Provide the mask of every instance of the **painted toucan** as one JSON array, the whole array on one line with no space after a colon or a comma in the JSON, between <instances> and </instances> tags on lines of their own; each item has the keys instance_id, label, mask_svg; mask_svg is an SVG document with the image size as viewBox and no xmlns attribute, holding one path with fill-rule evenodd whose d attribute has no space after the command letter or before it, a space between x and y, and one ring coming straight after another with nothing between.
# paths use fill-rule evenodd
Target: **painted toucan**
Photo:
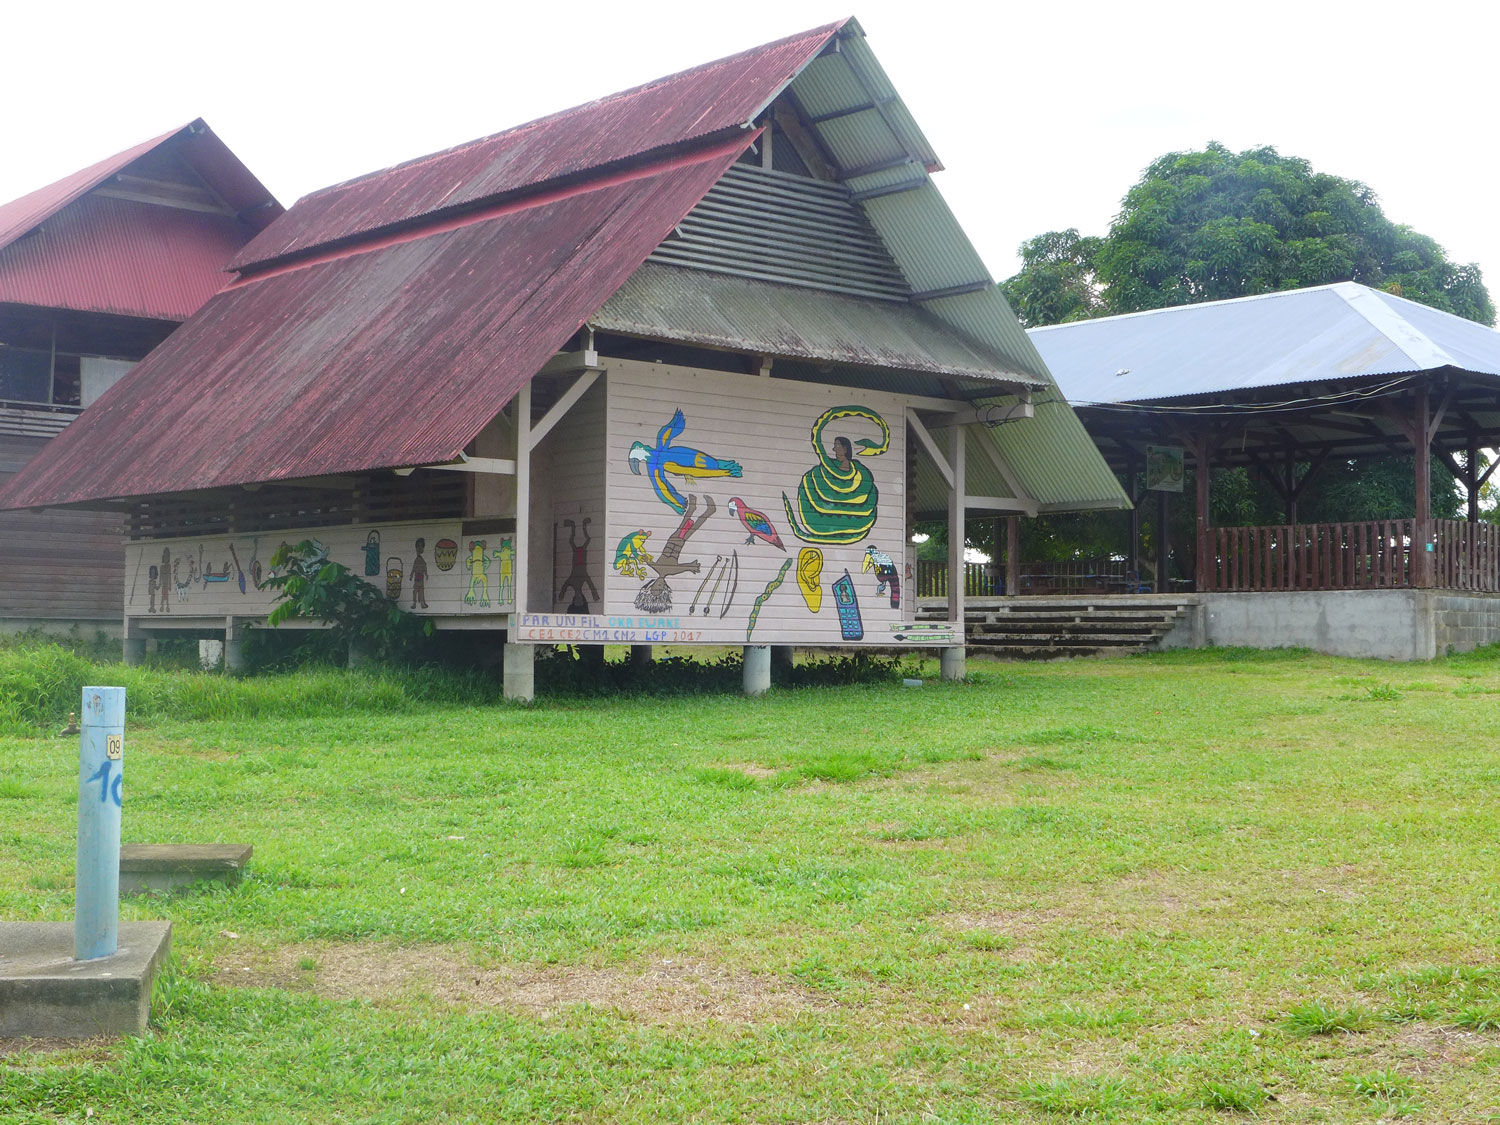
<instances>
[{"instance_id":1,"label":"painted toucan","mask_svg":"<svg viewBox=\"0 0 1500 1125\"><path fill-rule=\"evenodd\" d=\"M783 551L786 549L774 527L764 513L749 507L738 497L729 499L728 511L740 521L745 530L749 533L746 543L751 545L758 538Z\"/></svg>"}]
</instances>

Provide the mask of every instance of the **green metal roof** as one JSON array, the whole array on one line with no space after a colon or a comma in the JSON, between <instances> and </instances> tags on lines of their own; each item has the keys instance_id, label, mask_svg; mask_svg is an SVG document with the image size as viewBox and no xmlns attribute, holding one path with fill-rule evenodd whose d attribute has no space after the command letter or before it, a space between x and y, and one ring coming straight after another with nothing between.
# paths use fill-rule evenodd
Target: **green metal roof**
<instances>
[{"instance_id":1,"label":"green metal roof","mask_svg":"<svg viewBox=\"0 0 1500 1125\"><path fill-rule=\"evenodd\" d=\"M994 381L1014 379L1005 363L920 306L873 300L722 274L646 262L589 321L598 330L791 359L799 359Z\"/></svg>"},{"instance_id":2,"label":"green metal roof","mask_svg":"<svg viewBox=\"0 0 1500 1125\"><path fill-rule=\"evenodd\" d=\"M942 169L935 152L903 105L856 22L851 20L839 34L837 48L812 61L789 86L845 185L852 190L914 291L914 304L949 327L979 352L994 357L1008 377L1045 388L1034 393L1035 417L1004 424L986 431L1018 482L1043 512L1128 507L1126 494L1060 392L1047 367L994 284L993 279L931 179L930 172ZM1007 495L1011 493L985 456L968 456L970 494ZM856 110L818 123L818 116ZM932 510L919 491L919 505Z\"/></svg>"}]
</instances>

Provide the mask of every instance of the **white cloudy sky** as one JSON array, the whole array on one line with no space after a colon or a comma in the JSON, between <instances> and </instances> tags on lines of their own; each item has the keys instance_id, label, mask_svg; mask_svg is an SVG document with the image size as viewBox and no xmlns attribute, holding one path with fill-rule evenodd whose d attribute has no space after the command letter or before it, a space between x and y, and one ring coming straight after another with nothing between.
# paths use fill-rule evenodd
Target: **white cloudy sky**
<instances>
[{"instance_id":1,"label":"white cloudy sky","mask_svg":"<svg viewBox=\"0 0 1500 1125\"><path fill-rule=\"evenodd\" d=\"M947 167L937 181L998 279L1015 271L1017 244L1034 233L1070 226L1102 234L1124 193L1154 156L1218 140L1236 149L1267 143L1376 189L1390 218L1437 238L1455 261L1480 263L1492 288L1500 293L1500 229L1493 202L1500 164L1492 137L1494 10L1466 4L1162 3L892 3L885 0L761 0L754 4L428 1L266 5L159 2L84 4L62 1L5 10L5 65L0 70L0 200L11 198L201 115L284 203L323 185L487 133L853 12Z\"/></svg>"}]
</instances>

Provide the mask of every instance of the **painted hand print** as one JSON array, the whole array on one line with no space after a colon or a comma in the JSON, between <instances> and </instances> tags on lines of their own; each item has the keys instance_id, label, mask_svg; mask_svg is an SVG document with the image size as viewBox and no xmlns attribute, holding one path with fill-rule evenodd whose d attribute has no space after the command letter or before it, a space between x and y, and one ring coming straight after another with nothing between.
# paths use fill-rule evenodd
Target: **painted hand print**
<instances>
[{"instance_id":1,"label":"painted hand print","mask_svg":"<svg viewBox=\"0 0 1500 1125\"><path fill-rule=\"evenodd\" d=\"M876 597L885 595L889 589L890 608L899 609L901 602L901 580L899 572L892 558L871 544L866 550L862 567L863 572L874 571L877 581Z\"/></svg>"},{"instance_id":2,"label":"painted hand print","mask_svg":"<svg viewBox=\"0 0 1500 1125\"><path fill-rule=\"evenodd\" d=\"M878 491L868 466L854 460L855 456L877 457L890 447L890 431L880 414L861 406L839 406L824 412L813 424L810 441L821 463L804 474L794 502L783 493L783 502L793 535L804 542L829 545L854 543L866 537L877 520ZM857 451L846 436L834 436L831 451L824 445L823 433L832 422L848 418L860 418L874 424L880 431L880 440L859 439Z\"/></svg>"},{"instance_id":3,"label":"painted hand print","mask_svg":"<svg viewBox=\"0 0 1500 1125\"><path fill-rule=\"evenodd\" d=\"M823 568L823 555L820 549L813 547L800 549L797 559L797 574L798 586L808 610L815 614L820 612L823 598L821 579Z\"/></svg>"},{"instance_id":4,"label":"painted hand print","mask_svg":"<svg viewBox=\"0 0 1500 1125\"><path fill-rule=\"evenodd\" d=\"M647 576L646 565L652 561L652 556L647 552L645 542L652 534L651 530L639 529L622 537L618 544L613 564L613 568L624 577L633 577L645 580Z\"/></svg>"},{"instance_id":5,"label":"painted hand print","mask_svg":"<svg viewBox=\"0 0 1500 1125\"><path fill-rule=\"evenodd\" d=\"M745 541L747 545L752 545L758 539L784 551L786 549L770 520L764 513L749 507L739 497L729 499L728 510L731 515L738 519L744 529L749 533Z\"/></svg>"},{"instance_id":6,"label":"painted hand print","mask_svg":"<svg viewBox=\"0 0 1500 1125\"><path fill-rule=\"evenodd\" d=\"M673 475L683 479L725 477L738 478L743 474L740 464L732 460L722 460L704 452L684 446L672 446L672 441L683 433L686 426L685 418L680 407L658 433L657 444L654 449L638 441L633 443L628 453L630 468L637 475L645 471L658 497L680 515L687 510L687 500L668 478Z\"/></svg>"},{"instance_id":7,"label":"painted hand print","mask_svg":"<svg viewBox=\"0 0 1500 1125\"><path fill-rule=\"evenodd\" d=\"M755 600L748 620L746 632L746 640L748 644L752 634L762 606L782 584L793 563L793 559L788 558L782 564L777 574L767 585L764 590Z\"/></svg>"}]
</instances>

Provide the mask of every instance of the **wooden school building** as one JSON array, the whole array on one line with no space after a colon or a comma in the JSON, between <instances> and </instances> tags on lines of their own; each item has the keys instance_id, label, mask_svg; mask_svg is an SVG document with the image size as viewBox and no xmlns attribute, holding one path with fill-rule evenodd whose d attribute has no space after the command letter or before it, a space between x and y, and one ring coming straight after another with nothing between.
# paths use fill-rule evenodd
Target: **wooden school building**
<instances>
[{"instance_id":1,"label":"wooden school building","mask_svg":"<svg viewBox=\"0 0 1500 1125\"><path fill-rule=\"evenodd\" d=\"M0 484L12 476L222 286L227 260L283 211L278 203L201 119L124 151L0 207ZM70 509L0 513L0 630L77 627L119 631L123 567L121 512Z\"/></svg>"},{"instance_id":2,"label":"wooden school building","mask_svg":"<svg viewBox=\"0 0 1500 1125\"><path fill-rule=\"evenodd\" d=\"M944 619L918 621L910 540L916 518L947 518L957 563L968 516L1126 507L1127 500L931 181L941 166L852 19L810 31L304 197L235 255L228 284L0 492L5 507L106 508L128 525L123 597L128 656L152 630L218 632L231 643L272 608L268 561L279 543L311 538L405 609L431 616L440 629L484 630L503 640L507 696L530 698L536 644L745 645L747 690L763 688L771 646L941 648L946 675L963 674L963 589L955 589Z\"/></svg>"}]
</instances>

